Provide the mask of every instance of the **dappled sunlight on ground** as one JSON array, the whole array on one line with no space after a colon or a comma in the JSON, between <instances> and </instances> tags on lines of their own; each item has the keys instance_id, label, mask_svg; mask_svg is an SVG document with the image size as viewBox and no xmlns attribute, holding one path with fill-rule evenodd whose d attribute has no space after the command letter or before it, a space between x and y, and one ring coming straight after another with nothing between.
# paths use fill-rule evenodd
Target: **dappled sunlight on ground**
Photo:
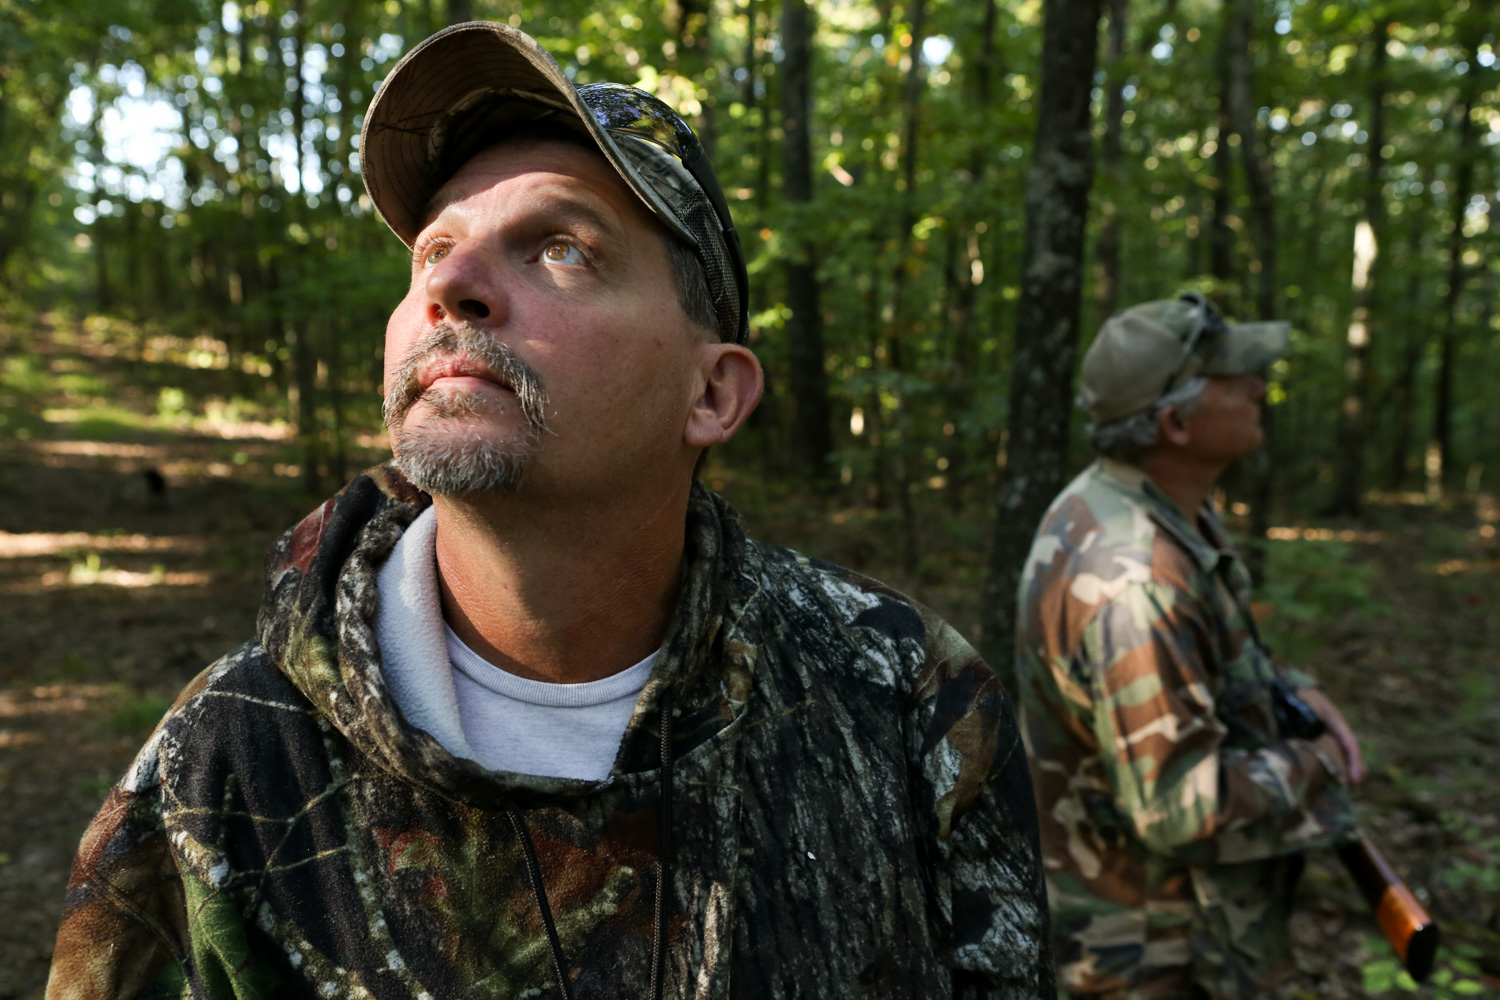
<instances>
[{"instance_id":1,"label":"dappled sunlight on ground","mask_svg":"<svg viewBox=\"0 0 1500 1000\"><path fill-rule=\"evenodd\" d=\"M1380 531L1361 531L1350 529L1337 530L1323 527L1302 527L1278 526L1266 529L1266 537L1273 540L1290 541L1329 541L1334 540L1367 544L1379 543L1383 537Z\"/></svg>"},{"instance_id":2,"label":"dappled sunlight on ground","mask_svg":"<svg viewBox=\"0 0 1500 1000\"><path fill-rule=\"evenodd\" d=\"M100 552L194 553L201 552L205 544L204 539L186 536L151 536L139 533L127 535L94 534L80 531L15 533L0 532L0 559L66 554L84 550Z\"/></svg>"},{"instance_id":3,"label":"dappled sunlight on ground","mask_svg":"<svg viewBox=\"0 0 1500 1000\"><path fill-rule=\"evenodd\" d=\"M200 586L208 583L211 578L208 572L135 572L110 568L92 569L75 565L67 573L57 572L43 574L39 583L45 588L104 585L129 588L167 586L173 587Z\"/></svg>"},{"instance_id":4,"label":"dappled sunlight on ground","mask_svg":"<svg viewBox=\"0 0 1500 1000\"><path fill-rule=\"evenodd\" d=\"M1431 566L1430 571L1440 576L1448 576L1476 572L1495 572L1500 571L1500 559L1492 558L1485 562L1480 562L1473 560L1460 558L1447 560Z\"/></svg>"},{"instance_id":5,"label":"dappled sunlight on ground","mask_svg":"<svg viewBox=\"0 0 1500 1000\"><path fill-rule=\"evenodd\" d=\"M12 720L45 715L74 714L84 712L102 699L113 697L118 691L118 687L102 684L46 684L18 690L14 689L0 691L0 720Z\"/></svg>"}]
</instances>

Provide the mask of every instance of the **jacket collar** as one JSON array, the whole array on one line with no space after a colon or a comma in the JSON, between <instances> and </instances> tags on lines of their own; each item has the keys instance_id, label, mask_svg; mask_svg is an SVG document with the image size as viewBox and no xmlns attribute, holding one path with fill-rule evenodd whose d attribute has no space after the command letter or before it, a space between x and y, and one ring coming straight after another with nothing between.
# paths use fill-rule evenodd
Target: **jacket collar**
<instances>
[{"instance_id":1,"label":"jacket collar","mask_svg":"<svg viewBox=\"0 0 1500 1000\"><path fill-rule=\"evenodd\" d=\"M1152 521L1181 547L1188 552L1205 572L1214 573L1224 560L1237 558L1233 545L1211 500L1206 500L1200 508L1196 527L1157 484L1140 468L1114 459L1100 458L1099 463L1104 477L1146 510Z\"/></svg>"},{"instance_id":2,"label":"jacket collar","mask_svg":"<svg viewBox=\"0 0 1500 1000\"><path fill-rule=\"evenodd\" d=\"M265 596L258 623L262 645L281 670L352 745L406 779L457 799L488 806L513 795L584 794L598 783L493 772L448 753L434 738L405 721L386 684L374 628L378 573L400 536L432 500L388 465L369 469L283 536L268 554ZM673 690L673 740L679 755L712 738L742 712L755 659L754 636L738 638L758 593L755 549L745 539L739 517L723 500L695 481L686 518L683 572L677 610L663 638L662 650L626 730L612 780L650 780L659 755L659 708L664 690Z\"/></svg>"}]
</instances>

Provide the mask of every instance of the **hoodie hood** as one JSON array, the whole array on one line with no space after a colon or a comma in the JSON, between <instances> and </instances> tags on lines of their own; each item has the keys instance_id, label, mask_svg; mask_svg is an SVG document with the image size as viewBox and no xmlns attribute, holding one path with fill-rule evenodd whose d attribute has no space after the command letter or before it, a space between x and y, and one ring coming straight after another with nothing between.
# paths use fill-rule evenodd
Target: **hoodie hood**
<instances>
[{"instance_id":1,"label":"hoodie hood","mask_svg":"<svg viewBox=\"0 0 1500 1000\"><path fill-rule=\"evenodd\" d=\"M612 784L653 780L659 765L661 697L671 688L673 756L683 756L721 732L743 711L755 659L755 647L728 636L725 621L742 622L757 590L744 585L754 572L724 577L719 568L724 559L747 568L755 562L737 515L719 498L696 482L690 497L678 608L664 635L661 654L633 711L611 775L602 782L498 772L450 753L435 738L406 721L386 682L373 622L379 598L377 576L399 538L432 500L388 465L369 469L280 538L268 555L264 598L257 622L261 643L274 662L331 726L356 748L406 780L461 801L487 808L535 795L586 795Z\"/></svg>"}]
</instances>

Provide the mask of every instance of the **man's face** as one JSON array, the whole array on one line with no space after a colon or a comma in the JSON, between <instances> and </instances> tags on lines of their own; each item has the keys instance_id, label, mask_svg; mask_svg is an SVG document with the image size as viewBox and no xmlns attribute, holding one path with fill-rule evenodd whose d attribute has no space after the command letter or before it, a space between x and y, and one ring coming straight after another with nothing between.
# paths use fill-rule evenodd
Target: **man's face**
<instances>
[{"instance_id":1,"label":"man's face","mask_svg":"<svg viewBox=\"0 0 1500 1000\"><path fill-rule=\"evenodd\" d=\"M1266 384L1259 376L1247 375L1209 375L1197 409L1183 422L1192 434L1187 448L1197 457L1209 462L1226 464L1244 456L1260 446L1264 438L1259 401L1266 395Z\"/></svg>"},{"instance_id":2,"label":"man's face","mask_svg":"<svg viewBox=\"0 0 1500 1000\"><path fill-rule=\"evenodd\" d=\"M564 490L573 498L690 469L693 454L683 440L683 425L698 389L693 374L707 339L679 307L661 229L601 156L569 142L529 139L489 148L469 161L435 194L414 247L411 287L388 322L385 353L386 415L398 464L416 484L438 494L459 495L519 489Z\"/></svg>"}]
</instances>

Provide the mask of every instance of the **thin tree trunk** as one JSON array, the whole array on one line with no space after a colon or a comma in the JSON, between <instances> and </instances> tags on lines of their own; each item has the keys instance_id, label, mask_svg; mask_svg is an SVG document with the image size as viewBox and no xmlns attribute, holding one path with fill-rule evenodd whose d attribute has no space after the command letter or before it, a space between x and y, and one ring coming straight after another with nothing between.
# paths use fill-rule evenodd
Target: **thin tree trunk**
<instances>
[{"instance_id":1,"label":"thin tree trunk","mask_svg":"<svg viewBox=\"0 0 1500 1000\"><path fill-rule=\"evenodd\" d=\"M897 226L897 250L893 272L889 326L886 339L889 365L898 374L905 370L903 339L904 296L913 227L916 221L916 172L918 160L918 124L921 94L924 86L921 59L925 35L926 0L911 0L909 11L911 41L908 49L910 62L903 87L903 132L901 150L902 187L900 192ZM893 432L889 435L902 525L901 551L903 566L909 573L915 569L917 558L916 521L912 496L912 429L907 399L898 391Z\"/></svg>"},{"instance_id":2,"label":"thin tree trunk","mask_svg":"<svg viewBox=\"0 0 1500 1000\"><path fill-rule=\"evenodd\" d=\"M1035 528L1062 484L1066 466L1082 279L1084 231L1094 165L1090 118L1090 93L1096 66L1101 0L1046 0L1036 135L1026 194L1026 235L1009 402L1007 460L997 495L995 531L986 587L982 651L1010 691L1016 690L1013 669L1016 586Z\"/></svg>"},{"instance_id":3,"label":"thin tree trunk","mask_svg":"<svg viewBox=\"0 0 1500 1000\"><path fill-rule=\"evenodd\" d=\"M1380 16L1373 27L1371 69L1372 89L1363 210L1355 230L1352 284L1353 308L1346 338L1345 369L1345 395L1341 409L1336 454L1335 490L1329 514L1354 516L1360 514L1365 481L1365 453L1369 433L1367 407L1371 374L1369 370L1374 327L1372 308L1376 292L1381 238L1384 233L1384 205L1382 196L1387 47L1389 20Z\"/></svg>"},{"instance_id":4,"label":"thin tree trunk","mask_svg":"<svg viewBox=\"0 0 1500 1000\"><path fill-rule=\"evenodd\" d=\"M867 394L865 421L865 434L872 460L872 486L869 497L871 503L877 508L884 508L888 502L889 465L884 431L885 425L880 392L873 384ZM865 313L864 329L868 331L868 348L872 364L878 364L883 349L880 340L881 284L878 269L872 269L870 288L864 297ZM878 258L880 242L877 237L871 250L871 259Z\"/></svg>"},{"instance_id":5,"label":"thin tree trunk","mask_svg":"<svg viewBox=\"0 0 1500 1000\"><path fill-rule=\"evenodd\" d=\"M696 82L703 90L699 115L693 127L710 160L715 158L717 141L716 124L713 110L712 89L701 86L712 63L711 32L712 4L706 0L677 0L679 51L678 62L685 77Z\"/></svg>"},{"instance_id":6,"label":"thin tree trunk","mask_svg":"<svg viewBox=\"0 0 1500 1000\"><path fill-rule=\"evenodd\" d=\"M784 266L788 304L791 314L786 325L794 433L791 438L795 466L818 483L827 480L832 442L819 287L811 242L800 237ZM783 151L782 198L791 206L806 206L811 203L813 188L810 143L812 23L806 0L784 0L781 29L784 58L780 66ZM804 211L801 223L809 222Z\"/></svg>"},{"instance_id":7,"label":"thin tree trunk","mask_svg":"<svg viewBox=\"0 0 1500 1000\"><path fill-rule=\"evenodd\" d=\"M1230 72L1229 111L1232 126L1240 141L1239 146L1250 204L1253 240L1256 254L1255 311L1260 320L1278 319L1278 253L1273 176L1269 149L1262 149L1253 111L1251 41L1254 34L1255 0L1235 0ZM1265 576L1265 535L1270 525L1275 447L1274 411L1263 401L1261 406L1264 443L1248 463L1250 503L1249 541L1246 554L1248 567L1257 583Z\"/></svg>"},{"instance_id":8,"label":"thin tree trunk","mask_svg":"<svg viewBox=\"0 0 1500 1000\"><path fill-rule=\"evenodd\" d=\"M1425 285L1423 269L1420 264L1426 226L1431 214L1419 200L1405 214L1409 221L1406 261L1407 277L1402 326L1404 341L1401 366L1391 389L1391 411L1396 421L1386 478L1388 488L1398 491L1405 483L1409 468L1415 402L1417 374L1426 340L1426 324L1420 319L1424 314L1421 304ZM1424 200L1430 201L1430 192L1435 176L1435 166L1429 162L1420 175Z\"/></svg>"},{"instance_id":9,"label":"thin tree trunk","mask_svg":"<svg viewBox=\"0 0 1500 1000\"><path fill-rule=\"evenodd\" d=\"M1468 271L1463 262L1465 245L1464 222L1474 183L1475 137L1472 112L1478 93L1477 83L1478 70L1473 68L1465 75L1458 110L1459 138L1451 200L1452 212L1452 228L1449 235L1447 291L1444 297L1444 314L1434 399L1432 441L1437 467L1432 478L1436 486L1445 488L1451 480L1456 463L1452 446L1452 401L1458 318L1458 305ZM1477 45L1471 43L1467 48L1472 68Z\"/></svg>"},{"instance_id":10,"label":"thin tree trunk","mask_svg":"<svg viewBox=\"0 0 1500 1000\"><path fill-rule=\"evenodd\" d=\"M955 416L968 415L971 405L971 385L977 369L976 346L973 331L979 288L985 274L977 223L972 209L957 213L952 240L963 242L963 251L953 254L953 270L946 279L954 286L948 318L952 332L952 365L949 383L950 409ZM994 36L998 10L996 0L985 0L980 39L980 51L974 70L974 103L976 116L981 123L987 122L991 106L996 64ZM949 501L956 508L961 507L965 488L981 455L963 433L956 431L952 439L955 445L947 475ZM976 191L988 190L987 167L991 158L990 144L982 128L971 143L967 178Z\"/></svg>"},{"instance_id":11,"label":"thin tree trunk","mask_svg":"<svg viewBox=\"0 0 1500 1000\"><path fill-rule=\"evenodd\" d=\"M745 26L745 43L743 51L742 62L746 72L746 77L742 83L740 99L747 112L753 110L757 105L756 85L757 81L757 0L746 0L744 6Z\"/></svg>"},{"instance_id":12,"label":"thin tree trunk","mask_svg":"<svg viewBox=\"0 0 1500 1000\"><path fill-rule=\"evenodd\" d=\"M109 241L106 236L107 216L99 207L107 200L103 186L103 169L106 164L102 131L102 121L104 113L103 99L96 90L94 111L90 126L90 152L93 156L94 173L93 178L94 188L92 200L95 216L91 229L93 257L95 272L95 305L100 313L108 312L114 305L114 296L109 277L108 259L106 249Z\"/></svg>"},{"instance_id":13,"label":"thin tree trunk","mask_svg":"<svg viewBox=\"0 0 1500 1000\"><path fill-rule=\"evenodd\" d=\"M1227 220L1231 212L1232 154L1229 138L1233 130L1230 109L1230 92L1233 86L1231 67L1235 45L1234 35L1237 15L1227 10L1214 63L1218 89L1217 128L1215 149L1211 157L1212 179L1211 215L1208 231L1210 273L1215 280L1215 295L1221 305L1227 306L1226 297L1228 281L1232 274L1232 256L1233 234Z\"/></svg>"},{"instance_id":14,"label":"thin tree trunk","mask_svg":"<svg viewBox=\"0 0 1500 1000\"><path fill-rule=\"evenodd\" d=\"M1115 200L1121 189L1122 142L1124 107L1123 92L1127 71L1124 61L1127 26L1128 0L1109 0L1109 16L1107 60L1109 79L1106 93L1105 126L1102 144L1102 174L1107 196L1100 204L1100 216L1096 250L1099 271L1095 290L1098 306L1098 318L1101 323L1119 309L1119 288L1121 269L1119 207Z\"/></svg>"},{"instance_id":15,"label":"thin tree trunk","mask_svg":"<svg viewBox=\"0 0 1500 1000\"><path fill-rule=\"evenodd\" d=\"M464 23L473 20L473 11L472 0L447 0L447 13L449 25Z\"/></svg>"},{"instance_id":16,"label":"thin tree trunk","mask_svg":"<svg viewBox=\"0 0 1500 1000\"><path fill-rule=\"evenodd\" d=\"M287 337L291 340L294 377L297 388L297 427L302 456L302 479L304 488L315 494L321 486L321 446L318 416L316 375L317 361L309 338L310 322L284 301L281 307ZM303 136L305 120L302 73L306 31L303 15L303 0L292 0L289 11L297 16L292 36L295 89L291 98L293 142L292 147L293 169L298 182L296 192L287 189L288 213L299 226L306 226L306 198L303 186ZM301 246L295 241L288 241L287 248L291 273L291 285L295 289L303 279Z\"/></svg>"}]
</instances>

